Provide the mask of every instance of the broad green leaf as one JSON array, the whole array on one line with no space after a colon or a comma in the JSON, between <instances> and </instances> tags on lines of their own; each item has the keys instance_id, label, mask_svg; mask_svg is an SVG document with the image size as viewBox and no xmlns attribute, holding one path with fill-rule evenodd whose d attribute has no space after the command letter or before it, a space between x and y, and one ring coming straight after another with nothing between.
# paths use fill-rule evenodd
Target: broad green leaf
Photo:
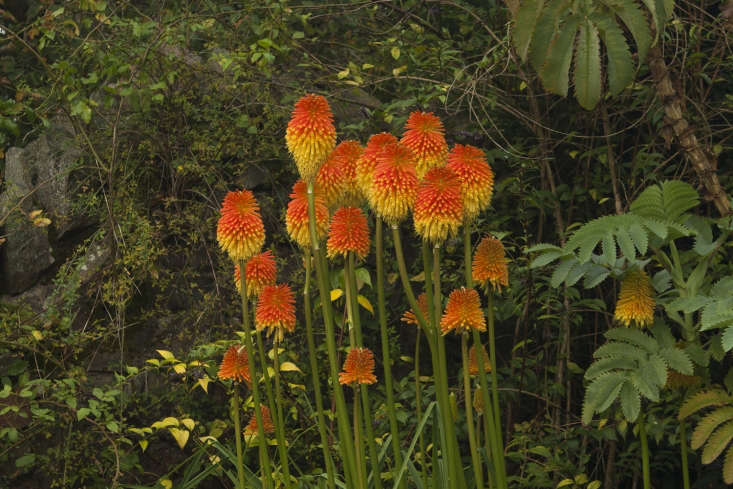
<instances>
[{"instance_id":1,"label":"broad green leaf","mask_svg":"<svg viewBox=\"0 0 733 489\"><path fill-rule=\"evenodd\" d=\"M595 15L594 20L604 44L608 62L607 66L609 91L613 96L619 93L633 80L633 68L632 57L624 34L614 19L607 16Z\"/></svg>"},{"instance_id":2,"label":"broad green leaf","mask_svg":"<svg viewBox=\"0 0 733 489\"><path fill-rule=\"evenodd\" d=\"M572 16L566 20L555 34L550 42L545 61L539 72L543 85L546 90L561 96L567 96L569 84L569 72L571 64L573 52L573 44L575 40L580 19L578 16Z\"/></svg>"},{"instance_id":3,"label":"broad green leaf","mask_svg":"<svg viewBox=\"0 0 733 489\"><path fill-rule=\"evenodd\" d=\"M641 405L639 393L630 382L625 382L621 390L620 396L622 411L627 421L632 422L636 421L640 411Z\"/></svg>"},{"instance_id":4,"label":"broad green leaf","mask_svg":"<svg viewBox=\"0 0 733 489\"><path fill-rule=\"evenodd\" d=\"M601 78L600 45L597 28L587 18L584 22L580 23L576 51L574 80L576 97L581 106L588 110L594 109L601 97Z\"/></svg>"},{"instance_id":5,"label":"broad green leaf","mask_svg":"<svg viewBox=\"0 0 733 489\"><path fill-rule=\"evenodd\" d=\"M538 17L543 7L544 0L523 0L520 5L514 20L513 41L518 53L524 62L527 59L529 48L535 29Z\"/></svg>"},{"instance_id":6,"label":"broad green leaf","mask_svg":"<svg viewBox=\"0 0 733 489\"><path fill-rule=\"evenodd\" d=\"M636 44L639 55L639 63L645 60L648 50L652 43L651 31L647 22L647 17L644 13L633 0L622 0L611 4L611 7L616 14L623 22L631 33Z\"/></svg>"}]
</instances>

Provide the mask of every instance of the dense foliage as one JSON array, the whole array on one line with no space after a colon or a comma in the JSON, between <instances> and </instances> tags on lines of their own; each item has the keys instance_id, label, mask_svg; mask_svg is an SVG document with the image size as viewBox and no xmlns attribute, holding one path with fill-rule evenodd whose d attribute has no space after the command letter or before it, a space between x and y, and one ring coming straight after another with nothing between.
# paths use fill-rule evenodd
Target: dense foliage
<instances>
[{"instance_id":1,"label":"dense foliage","mask_svg":"<svg viewBox=\"0 0 733 489\"><path fill-rule=\"evenodd\" d=\"M733 376L730 359L733 337L730 193L733 189L733 52L733 3L718 0L569 2L432 0L370 1L188 1L0 0L0 158L68 120L81 153L70 172L72 209L62 216L55 208L39 208L32 193L20 205L0 210L0 227L18 216L47 233L55 259L30 291L0 299L0 455L2 487L233 487L233 442L228 385L216 379L220 360L241 328L240 302L230 260L216 245L218 210L228 190L250 188L260 204L268 242L277 262L279 279L301 292L305 276L301 251L285 232L285 209L297 172L285 145L285 129L296 99L311 91L325 96L333 108L339 140L365 140L382 130L400 136L411 111L431 111L442 118L449 144L470 144L484 149L496 177L491 207L476 218L474 239L490 232L502 240L510 258L510 284L494 298L502 425L509 487L640 487L644 471L639 453L648 433L651 478L656 487L684 487L679 474L687 463L694 488L733 483ZM417 330L399 320L409 306L402 292L397 264L389 250L384 263L397 412L405 453L416 434L425 431L406 477L418 482L436 433L416 421L416 381L422 381L421 413L435 409L429 356L416 363ZM298 326L281 344L290 468L302 487L325 487L321 441L316 429L301 296L297 296ZM649 329L624 328L613 312L627 270L647 269L657 306ZM374 253L355 270L364 332L381 370L377 301ZM463 240L451 237L443 247L443 283L446 291L463 285ZM372 388L373 428L387 459L389 424L382 379ZM464 407L459 339L446 337L452 403ZM419 241L407 221L401 227L414 288L424 282ZM333 269L330 300L343 312L344 277ZM315 328L320 357L326 358L325 330ZM331 431L336 432L335 409L324 395ZM246 451L246 466L257 470L257 450ZM103 249L104 266L88 271ZM348 333L336 333L337 346L346 346ZM2 231L0 249L14 237ZM79 223L67 234L64 219ZM391 488L390 467L381 474Z\"/></svg>"}]
</instances>

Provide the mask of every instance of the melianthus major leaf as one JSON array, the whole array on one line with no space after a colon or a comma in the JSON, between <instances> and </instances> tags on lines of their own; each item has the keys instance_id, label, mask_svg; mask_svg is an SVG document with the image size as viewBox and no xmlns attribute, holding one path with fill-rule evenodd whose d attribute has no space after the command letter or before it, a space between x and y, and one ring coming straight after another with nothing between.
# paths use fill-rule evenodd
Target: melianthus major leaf
<instances>
[{"instance_id":1,"label":"melianthus major leaf","mask_svg":"<svg viewBox=\"0 0 733 489\"><path fill-rule=\"evenodd\" d=\"M588 110L593 109L601 98L601 75L600 44L598 29L588 17L579 24L579 30L576 42L575 63L574 80L576 97L581 106Z\"/></svg>"},{"instance_id":2,"label":"melianthus major leaf","mask_svg":"<svg viewBox=\"0 0 733 489\"><path fill-rule=\"evenodd\" d=\"M733 406L724 406L713 411L704 416L698 423L693 432L691 439L690 445L693 450L696 450L702 446L716 428L726 421L733 419Z\"/></svg>"},{"instance_id":3,"label":"melianthus major leaf","mask_svg":"<svg viewBox=\"0 0 733 489\"><path fill-rule=\"evenodd\" d=\"M733 421L728 421L713 433L706 443L702 453L701 460L703 464L708 464L715 460L726 447L731 440L733 440Z\"/></svg>"}]
</instances>

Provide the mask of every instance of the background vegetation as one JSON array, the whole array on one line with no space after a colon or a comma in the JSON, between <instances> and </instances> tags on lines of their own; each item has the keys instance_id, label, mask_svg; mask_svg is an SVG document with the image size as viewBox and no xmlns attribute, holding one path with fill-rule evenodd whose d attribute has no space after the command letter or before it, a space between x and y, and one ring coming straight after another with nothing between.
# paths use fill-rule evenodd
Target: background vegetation
<instances>
[{"instance_id":1,"label":"background vegetation","mask_svg":"<svg viewBox=\"0 0 733 489\"><path fill-rule=\"evenodd\" d=\"M668 179L684 180L697 189L703 202L692 211L701 218L725 218L733 185L733 100L733 4L712 0L675 2L673 12L651 30L648 53L640 50L630 27L619 24L632 70L627 84L606 80L607 59L602 56L604 92L596 97L579 90L577 75L570 76L571 97L558 96L543 62L516 43L513 16L521 2L429 0L321 2L271 1L0 1L0 157L12 147L24 147L58 125L68 123L81 153L68 173L71 209L40 208L34 194L0 217L2 226L14 215L44 227L55 259L24 292L0 280L5 291L0 308L0 487L116 487L121 485L229 487L200 437L232 441L225 387L213 380L227 340L238 327L240 312L229 259L216 247L215 228L219 204L228 189L250 188L262 205L269 246L278 260L280 281L303 282L300 254L284 233L284 210L296 173L283 141L293 102L308 91L325 95L334 109L339 138L361 140L380 130L399 134L410 111L427 109L442 117L449 143L473 144L486 150L497 178L492 208L479 218L478 230L500 234L511 258L509 289L496 300L499 374L511 485L515 487L623 487L641 486L637 435L615 406L587 424L581 423L586 371L612 322L618 286L611 279L589 289L555 280L552 269L530 266L529 247L541 242L562 245L579 225L600 216L624 213L645 188ZM321 457L308 396L303 329L285 340L286 355L301 371L288 372L290 410L286 412L294 462L308 485L309 461ZM660 403L647 405L652 477L658 487L681 487L678 412L684 396L665 388ZM412 427L414 330L397 321L407 306L401 297L395 264L389 261L387 298L404 431ZM706 359L696 368L697 384L733 391L733 376L718 333L699 339ZM730 243L722 240L708 260L706 284L733 273ZM720 487L722 477L692 452L689 458L694 487ZM446 284L460 284L460 241L446 243ZM682 253L691 252L699 237L678 240ZM376 305L367 275L361 292ZM711 231L710 242L727 233L722 223ZM374 419L378 432L386 432L386 414ZM378 331L375 317L366 317L365 331ZM103 264L89 271L96 252ZM697 263L685 261L685 277Z\"/></svg>"}]
</instances>

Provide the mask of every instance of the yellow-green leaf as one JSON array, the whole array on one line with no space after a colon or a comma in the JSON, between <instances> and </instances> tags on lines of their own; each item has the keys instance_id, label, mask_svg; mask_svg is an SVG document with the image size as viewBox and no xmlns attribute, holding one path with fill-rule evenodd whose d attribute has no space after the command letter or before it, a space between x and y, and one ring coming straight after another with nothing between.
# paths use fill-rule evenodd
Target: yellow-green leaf
<instances>
[{"instance_id":1,"label":"yellow-green leaf","mask_svg":"<svg viewBox=\"0 0 733 489\"><path fill-rule=\"evenodd\" d=\"M373 307L367 298L361 295L358 295L357 299L359 304L366 309L373 315L374 311Z\"/></svg>"},{"instance_id":2,"label":"yellow-green leaf","mask_svg":"<svg viewBox=\"0 0 733 489\"><path fill-rule=\"evenodd\" d=\"M330 298L332 302L336 300L342 296L343 294L343 290L339 288L335 289L332 289L330 293Z\"/></svg>"},{"instance_id":3,"label":"yellow-green leaf","mask_svg":"<svg viewBox=\"0 0 733 489\"><path fill-rule=\"evenodd\" d=\"M208 392L208 385L211 379L208 377L209 376L198 379L198 384L207 394Z\"/></svg>"},{"instance_id":4,"label":"yellow-green leaf","mask_svg":"<svg viewBox=\"0 0 733 489\"><path fill-rule=\"evenodd\" d=\"M169 428L169 431L176 441L181 449L185 447L190 435L189 431L177 428Z\"/></svg>"},{"instance_id":5,"label":"yellow-green leaf","mask_svg":"<svg viewBox=\"0 0 733 489\"><path fill-rule=\"evenodd\" d=\"M396 46L391 49L391 53L392 57L396 60L399 59L401 53L399 47L396 47Z\"/></svg>"},{"instance_id":6,"label":"yellow-green leaf","mask_svg":"<svg viewBox=\"0 0 733 489\"><path fill-rule=\"evenodd\" d=\"M168 360L176 359L172 352L165 350L158 349L157 351L163 359Z\"/></svg>"},{"instance_id":7,"label":"yellow-green leaf","mask_svg":"<svg viewBox=\"0 0 733 489\"><path fill-rule=\"evenodd\" d=\"M141 440L138 442L143 452L147 449L149 442L146 440Z\"/></svg>"},{"instance_id":8,"label":"yellow-green leaf","mask_svg":"<svg viewBox=\"0 0 733 489\"><path fill-rule=\"evenodd\" d=\"M399 67L393 69L392 72L394 76L398 76L402 73L407 70L407 65L403 65Z\"/></svg>"},{"instance_id":9,"label":"yellow-green leaf","mask_svg":"<svg viewBox=\"0 0 733 489\"><path fill-rule=\"evenodd\" d=\"M158 482L166 489L171 489L173 485L171 480L167 479L163 479Z\"/></svg>"},{"instance_id":10,"label":"yellow-green leaf","mask_svg":"<svg viewBox=\"0 0 733 489\"><path fill-rule=\"evenodd\" d=\"M559 488L574 484L574 483L573 479L566 478L559 482L556 488Z\"/></svg>"},{"instance_id":11,"label":"yellow-green leaf","mask_svg":"<svg viewBox=\"0 0 733 489\"><path fill-rule=\"evenodd\" d=\"M37 227L46 227L51 224L51 220L47 218L43 217L38 217L33 220L33 224Z\"/></svg>"},{"instance_id":12,"label":"yellow-green leaf","mask_svg":"<svg viewBox=\"0 0 733 489\"><path fill-rule=\"evenodd\" d=\"M193 430L195 425L195 421L193 419L189 418L185 418L181 420L181 423L189 430Z\"/></svg>"},{"instance_id":13,"label":"yellow-green leaf","mask_svg":"<svg viewBox=\"0 0 733 489\"><path fill-rule=\"evenodd\" d=\"M30 212L28 215L29 219L33 220L41 215L43 211L39 209L40 210L35 210Z\"/></svg>"},{"instance_id":14,"label":"yellow-green leaf","mask_svg":"<svg viewBox=\"0 0 733 489\"><path fill-rule=\"evenodd\" d=\"M424 271L410 278L410 281L420 282L424 282L425 280L425 275Z\"/></svg>"},{"instance_id":15,"label":"yellow-green leaf","mask_svg":"<svg viewBox=\"0 0 733 489\"><path fill-rule=\"evenodd\" d=\"M292 362L284 362L280 364L280 371L297 371L302 373L302 372L297 366L297 365Z\"/></svg>"},{"instance_id":16,"label":"yellow-green leaf","mask_svg":"<svg viewBox=\"0 0 733 489\"><path fill-rule=\"evenodd\" d=\"M34 338L39 341L43 339L43 335L40 331L36 330L33 330L32 333L31 333Z\"/></svg>"},{"instance_id":17,"label":"yellow-green leaf","mask_svg":"<svg viewBox=\"0 0 733 489\"><path fill-rule=\"evenodd\" d=\"M176 373L180 374L184 374L186 371L186 366L184 363L175 364L173 368Z\"/></svg>"},{"instance_id":18,"label":"yellow-green leaf","mask_svg":"<svg viewBox=\"0 0 733 489\"><path fill-rule=\"evenodd\" d=\"M179 422L177 418L171 417L166 417L165 419L156 422L151 425L152 428L159 429L166 428L172 426L178 426Z\"/></svg>"},{"instance_id":19,"label":"yellow-green leaf","mask_svg":"<svg viewBox=\"0 0 733 489\"><path fill-rule=\"evenodd\" d=\"M342 79L348 76L350 72L350 69L348 68L345 69L337 73L337 77L338 79Z\"/></svg>"}]
</instances>

